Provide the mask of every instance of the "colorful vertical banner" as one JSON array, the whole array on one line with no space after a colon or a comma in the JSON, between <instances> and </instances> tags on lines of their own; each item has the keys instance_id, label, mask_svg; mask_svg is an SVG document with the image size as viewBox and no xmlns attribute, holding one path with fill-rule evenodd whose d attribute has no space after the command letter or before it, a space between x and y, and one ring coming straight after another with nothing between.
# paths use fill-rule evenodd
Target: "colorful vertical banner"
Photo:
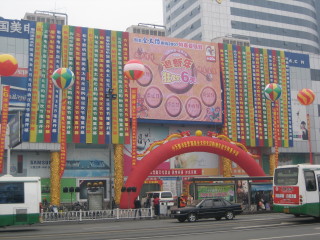
<instances>
[{"instance_id":1,"label":"colorful vertical banner","mask_svg":"<svg viewBox=\"0 0 320 240\"><path fill-rule=\"evenodd\" d=\"M62 97L61 112L60 131L60 178L62 177L65 169L66 163L67 152L66 133L66 126L67 106L67 90L61 90Z\"/></svg>"},{"instance_id":2,"label":"colorful vertical banner","mask_svg":"<svg viewBox=\"0 0 320 240\"><path fill-rule=\"evenodd\" d=\"M60 109L60 89L56 87L54 87L53 104L53 108L52 113L53 111L52 120L52 125L51 142L57 143L58 141L59 133L60 117L59 119ZM61 50L62 36L62 26L60 25L56 25L57 30L56 33L57 33L56 40L55 64L55 69L57 69L61 67L61 54L62 48Z\"/></svg>"},{"instance_id":3,"label":"colorful vertical banner","mask_svg":"<svg viewBox=\"0 0 320 240\"><path fill-rule=\"evenodd\" d=\"M2 173L3 169L3 164L5 144L6 133L8 120L9 103L10 95L10 86L3 86L2 89L2 110L1 117L0 144L0 173ZM11 173L6 173L9 174Z\"/></svg>"},{"instance_id":4,"label":"colorful vertical banner","mask_svg":"<svg viewBox=\"0 0 320 240\"><path fill-rule=\"evenodd\" d=\"M124 143L126 144L130 144L130 89L129 82L130 80L124 77L124 96L123 94L124 102ZM122 48L123 52L122 54L123 58L123 65L125 65L129 59L129 33L124 31L123 36L123 44Z\"/></svg>"},{"instance_id":5,"label":"colorful vertical banner","mask_svg":"<svg viewBox=\"0 0 320 240\"><path fill-rule=\"evenodd\" d=\"M30 142L36 142L37 138L37 120L39 105L38 106L39 92L39 82L41 75L41 53L42 47L43 41L42 43L43 31L43 24L45 23L37 22L36 29L36 40L35 45L34 62L33 77L32 96L31 111L30 132Z\"/></svg>"},{"instance_id":6,"label":"colorful vertical banner","mask_svg":"<svg viewBox=\"0 0 320 240\"><path fill-rule=\"evenodd\" d=\"M81 85L80 87L81 70L82 66L81 65L82 51L81 53L82 36L82 32L80 27L76 27L75 30L75 37L74 52L75 58L74 62L75 66L75 70L74 75L75 73L74 94L74 123L73 130L74 128L73 138L73 142L76 143L80 143L80 120L81 122L80 115L80 110L81 108L80 103Z\"/></svg>"},{"instance_id":7,"label":"colorful vertical banner","mask_svg":"<svg viewBox=\"0 0 320 240\"><path fill-rule=\"evenodd\" d=\"M47 90L45 116L44 137L44 142L49 143L51 142L52 122L52 120L53 96L54 86L51 79L52 73L56 70L54 69L55 63L55 59L56 31L56 26L55 24L51 24L49 29L49 33L48 54L48 60L47 81Z\"/></svg>"},{"instance_id":8,"label":"colorful vertical banner","mask_svg":"<svg viewBox=\"0 0 320 240\"><path fill-rule=\"evenodd\" d=\"M120 144L124 144L124 94L124 79L123 68L122 47L122 32L117 32L117 55L118 59L117 63L118 81L118 97L117 95L118 103L118 119L119 123L118 124L119 142Z\"/></svg>"},{"instance_id":9,"label":"colorful vertical banner","mask_svg":"<svg viewBox=\"0 0 320 240\"><path fill-rule=\"evenodd\" d=\"M137 88L131 88L131 98L132 124L132 134L131 138L132 142L132 166L134 166L136 165L137 157Z\"/></svg>"},{"instance_id":10,"label":"colorful vertical banner","mask_svg":"<svg viewBox=\"0 0 320 240\"><path fill-rule=\"evenodd\" d=\"M105 56L106 48L106 44L105 46L106 39L106 35L104 30L99 30L99 42L98 63L99 68L98 74L99 78L98 79L98 90L99 88L98 95L98 143L100 144L104 144L105 142L105 119L105 101L106 97L105 90L105 80L106 76L105 74L105 70L106 54Z\"/></svg>"},{"instance_id":11,"label":"colorful vertical banner","mask_svg":"<svg viewBox=\"0 0 320 240\"><path fill-rule=\"evenodd\" d=\"M94 29L89 28L91 29L88 29L88 34L87 55L87 67L88 73L86 74L87 78L88 93L87 96L87 105L86 112L87 110L86 125L86 142L88 143L92 143L92 130L93 110L93 80L94 72L93 74L94 48Z\"/></svg>"},{"instance_id":12,"label":"colorful vertical banner","mask_svg":"<svg viewBox=\"0 0 320 240\"><path fill-rule=\"evenodd\" d=\"M74 92L73 88L71 88L67 90L67 102L66 131L66 139L67 143L71 143L72 142L73 132L74 112L74 107L73 109L74 103ZM67 65L69 69L74 72L74 27L64 25L64 32L65 36L62 41L66 41L66 49L68 54L67 57L67 62L66 67ZM64 42L63 45L64 47Z\"/></svg>"},{"instance_id":13,"label":"colorful vertical banner","mask_svg":"<svg viewBox=\"0 0 320 240\"><path fill-rule=\"evenodd\" d=\"M270 147L274 145L272 138L277 137L282 140L277 143L280 147L286 147L290 146L290 136L292 139L292 126L290 101L288 97L290 94L290 89L288 73L288 65L286 61L284 52L272 50L235 46L224 44L219 44L221 74L224 84L225 117L226 133L232 140L243 143L247 146L253 147L258 146L265 146ZM282 88L282 94L281 99L274 103L266 100L264 96L264 90L266 85L271 82L279 83ZM272 115L274 108L278 109L280 115L278 117ZM280 124L280 128L276 129L272 129L276 122Z\"/></svg>"},{"instance_id":14,"label":"colorful vertical banner","mask_svg":"<svg viewBox=\"0 0 320 240\"><path fill-rule=\"evenodd\" d=\"M105 135L106 143L109 144L112 142L111 136L112 134L111 124L113 123L112 116L112 94L114 89L113 88L112 81L113 77L112 71L111 50L111 31L107 30L106 32L105 51L105 58L106 56L105 63L105 96L110 96L105 98L105 132L106 130Z\"/></svg>"},{"instance_id":15,"label":"colorful vertical banner","mask_svg":"<svg viewBox=\"0 0 320 240\"><path fill-rule=\"evenodd\" d=\"M36 27L36 23L34 22L30 22L30 33L28 51L28 71L27 86L26 103L26 107L24 116L24 120L22 137L22 141L28 142L30 139L30 131L31 113L32 99L33 79L34 59L35 45L36 39L35 41Z\"/></svg>"},{"instance_id":16,"label":"colorful vertical banner","mask_svg":"<svg viewBox=\"0 0 320 240\"><path fill-rule=\"evenodd\" d=\"M100 34L98 29L94 29L94 50L93 57L94 55L93 66L93 79L92 83L93 85L92 98L93 96L92 103L93 103L92 110L92 143L97 144L98 144L98 110L99 112L98 106L99 102L98 98L99 92L99 38Z\"/></svg>"},{"instance_id":17,"label":"colorful vertical banner","mask_svg":"<svg viewBox=\"0 0 320 240\"><path fill-rule=\"evenodd\" d=\"M39 102L38 106L37 127L36 138L37 138L36 142L43 142L44 140L44 135L45 119L46 109L47 87L47 81L48 83L47 75L47 71L48 61L47 63L48 55L48 51L49 33L49 24L45 23L43 25L42 47L41 54L41 67L40 71L39 88L39 98L38 102Z\"/></svg>"},{"instance_id":18,"label":"colorful vertical banner","mask_svg":"<svg viewBox=\"0 0 320 240\"><path fill-rule=\"evenodd\" d=\"M87 53L88 37L88 30L90 30L86 28L82 28L81 49L81 65L80 86L80 143L86 143L86 135L87 129L86 127L87 111L86 112L88 101L87 103L88 87L87 75L88 69Z\"/></svg>"},{"instance_id":19,"label":"colorful vertical banner","mask_svg":"<svg viewBox=\"0 0 320 240\"><path fill-rule=\"evenodd\" d=\"M117 32L112 31L111 34L111 53L112 73L112 86L113 92L114 94L118 94L118 75L119 77L118 70L118 51L117 46L118 48L117 41ZM119 138L119 108L118 104L119 102L119 94L116 99L112 101L112 130L111 128L112 134L112 143L114 144L118 144L120 143Z\"/></svg>"}]
</instances>

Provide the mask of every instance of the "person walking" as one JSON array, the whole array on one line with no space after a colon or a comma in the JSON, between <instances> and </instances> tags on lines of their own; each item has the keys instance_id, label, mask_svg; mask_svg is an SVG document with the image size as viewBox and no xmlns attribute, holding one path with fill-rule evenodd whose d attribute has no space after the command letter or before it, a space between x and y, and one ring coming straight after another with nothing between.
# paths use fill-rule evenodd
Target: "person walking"
<instances>
[{"instance_id":1,"label":"person walking","mask_svg":"<svg viewBox=\"0 0 320 240\"><path fill-rule=\"evenodd\" d=\"M135 211L135 215L134 219L136 219L137 212L139 215L140 220L142 218L141 215L142 215L141 210L141 200L140 202L139 197L137 197L134 201Z\"/></svg>"},{"instance_id":2,"label":"person walking","mask_svg":"<svg viewBox=\"0 0 320 240\"><path fill-rule=\"evenodd\" d=\"M155 215L157 216L161 213L159 213L160 207L160 201L159 196L155 196L153 200L154 210Z\"/></svg>"}]
</instances>

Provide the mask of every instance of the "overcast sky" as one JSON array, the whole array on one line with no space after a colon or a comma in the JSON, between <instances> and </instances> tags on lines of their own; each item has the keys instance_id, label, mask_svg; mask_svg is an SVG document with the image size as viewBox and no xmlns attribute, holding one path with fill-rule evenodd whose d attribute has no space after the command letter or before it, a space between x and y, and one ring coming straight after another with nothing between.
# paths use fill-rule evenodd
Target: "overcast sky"
<instances>
[{"instance_id":1,"label":"overcast sky","mask_svg":"<svg viewBox=\"0 0 320 240\"><path fill-rule=\"evenodd\" d=\"M64 13L68 15L68 25L104 29L110 30L125 31L127 27L141 23L146 23L150 24L163 25L163 19L162 0L2 0L0 8L0 16L7 19L22 19L27 11L32 13L37 10Z\"/></svg>"}]
</instances>

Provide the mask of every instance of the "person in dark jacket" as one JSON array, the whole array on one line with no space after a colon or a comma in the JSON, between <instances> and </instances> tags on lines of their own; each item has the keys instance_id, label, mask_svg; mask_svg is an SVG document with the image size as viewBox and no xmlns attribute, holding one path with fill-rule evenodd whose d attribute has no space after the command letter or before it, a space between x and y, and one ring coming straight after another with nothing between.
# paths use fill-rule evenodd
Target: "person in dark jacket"
<instances>
[{"instance_id":1,"label":"person in dark jacket","mask_svg":"<svg viewBox=\"0 0 320 240\"><path fill-rule=\"evenodd\" d=\"M142 216L141 209L141 202L138 197L134 200L135 212L135 219L138 211L139 215L139 216L141 220L141 214Z\"/></svg>"}]
</instances>

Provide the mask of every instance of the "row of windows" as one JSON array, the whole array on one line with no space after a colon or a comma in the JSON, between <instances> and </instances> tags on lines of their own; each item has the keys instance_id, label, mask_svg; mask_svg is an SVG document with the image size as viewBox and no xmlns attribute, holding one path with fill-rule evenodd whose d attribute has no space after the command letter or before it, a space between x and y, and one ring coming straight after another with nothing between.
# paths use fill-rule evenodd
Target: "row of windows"
<instances>
[{"instance_id":1,"label":"row of windows","mask_svg":"<svg viewBox=\"0 0 320 240\"><path fill-rule=\"evenodd\" d=\"M50 18L41 17L37 16L39 17L33 16L28 16L26 17L27 19L28 20L40 22L49 23L54 23L63 25L64 24L64 20L61 20Z\"/></svg>"},{"instance_id":2,"label":"row of windows","mask_svg":"<svg viewBox=\"0 0 320 240\"><path fill-rule=\"evenodd\" d=\"M299 6L294 6L292 5L279 2L267 1L247 0L229 0L232 2L254 6L263 7L271 9L281 10L282 11L291 12L313 17L315 20L317 19L316 14L314 11L312 11L309 9ZM313 7L313 4L309 4L312 5Z\"/></svg>"},{"instance_id":3,"label":"row of windows","mask_svg":"<svg viewBox=\"0 0 320 240\"><path fill-rule=\"evenodd\" d=\"M311 52L314 53L319 54L319 48L314 47L307 44L303 44L294 42L284 42L286 41L267 39L263 38L251 37L247 37L250 39L250 43L253 45L257 45L266 47L267 48L276 48L292 50L299 51Z\"/></svg>"},{"instance_id":4,"label":"row of windows","mask_svg":"<svg viewBox=\"0 0 320 240\"><path fill-rule=\"evenodd\" d=\"M188 15L186 15L178 21L172 26L168 29L168 32L171 33L175 31L177 29L182 26L188 21L196 16L199 15L200 11L200 8L196 7L193 9L192 9ZM169 19L170 21L170 16L168 17ZM191 26L190 27L191 29Z\"/></svg>"},{"instance_id":5,"label":"row of windows","mask_svg":"<svg viewBox=\"0 0 320 240\"><path fill-rule=\"evenodd\" d=\"M194 22L189 26L188 26L178 34L175 35L176 38L186 38L184 37L195 31L201 27L201 19L200 19L195 22Z\"/></svg>"},{"instance_id":6,"label":"row of windows","mask_svg":"<svg viewBox=\"0 0 320 240\"><path fill-rule=\"evenodd\" d=\"M158 36L165 36L165 32L164 31L152 30L147 29L133 28L133 33L144 34Z\"/></svg>"},{"instance_id":7,"label":"row of windows","mask_svg":"<svg viewBox=\"0 0 320 240\"><path fill-rule=\"evenodd\" d=\"M195 3L195 0L187 0L189 1L185 1L180 7L170 14L170 15L167 19L168 23L169 21L174 19L178 16L179 16L186 11L189 7ZM198 11L199 13L200 11L200 5L199 5L194 9L198 9L195 11L193 10L192 9L191 14L196 15ZM167 6L166 12L168 13L170 8L170 7Z\"/></svg>"},{"instance_id":8,"label":"row of windows","mask_svg":"<svg viewBox=\"0 0 320 240\"><path fill-rule=\"evenodd\" d=\"M319 41L319 40L318 36L311 33L306 32L302 31L288 29L271 26L267 26L263 25L250 23L246 22L232 21L231 24L232 28L235 29L243 30L252 32L267 33L274 35L292 37L296 38L300 38L306 40L314 41L317 45Z\"/></svg>"},{"instance_id":9,"label":"row of windows","mask_svg":"<svg viewBox=\"0 0 320 240\"><path fill-rule=\"evenodd\" d=\"M291 25L307 27L316 31L318 31L317 25L314 23L304 19L297 18L280 15L273 14L269 13L259 12L250 10L235 8L231 8L231 15L244 17L269 21L280 23L291 24Z\"/></svg>"}]
</instances>

